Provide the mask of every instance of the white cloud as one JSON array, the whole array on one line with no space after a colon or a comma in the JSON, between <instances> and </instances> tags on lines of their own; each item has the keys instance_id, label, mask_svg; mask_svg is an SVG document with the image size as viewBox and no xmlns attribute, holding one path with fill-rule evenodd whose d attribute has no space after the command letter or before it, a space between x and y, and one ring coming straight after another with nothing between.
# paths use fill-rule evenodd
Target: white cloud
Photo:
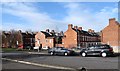
<instances>
[{"instance_id":1,"label":"white cloud","mask_svg":"<svg viewBox=\"0 0 120 71\"><path fill-rule=\"evenodd\" d=\"M102 9L98 11L94 11L93 13L92 9L90 9L85 6L81 4L75 3L66 3L65 6L66 9L67 7L68 11L68 16L65 17L64 20L65 21L69 23L71 23L75 25L83 27L83 29L88 30L90 28L95 29L93 30L99 31L103 29L107 24L108 26L108 19L111 18L115 17L117 20L117 8L105 7Z\"/></svg>"},{"instance_id":2,"label":"white cloud","mask_svg":"<svg viewBox=\"0 0 120 71\"><path fill-rule=\"evenodd\" d=\"M24 24L31 25L31 29L36 28L35 30L40 30L38 31L42 30L46 30L44 29L48 28L56 30L56 26L59 24L61 24L62 26L63 22L60 22L62 21L52 19L48 14L42 12L38 12L37 8L36 8L33 6L29 4L23 3L7 3L3 4L4 8L3 9L3 13L5 13L13 15L21 18L22 19L27 20L25 21L29 22ZM4 25L3 27L5 27Z\"/></svg>"},{"instance_id":3,"label":"white cloud","mask_svg":"<svg viewBox=\"0 0 120 71\"><path fill-rule=\"evenodd\" d=\"M19 23L20 24L16 23L18 24L14 23L5 23L1 25L3 26L2 29L7 30L15 29L16 30L27 30L25 29L29 27L24 26Z\"/></svg>"},{"instance_id":4,"label":"white cloud","mask_svg":"<svg viewBox=\"0 0 120 71\"><path fill-rule=\"evenodd\" d=\"M63 20L57 20L50 18L52 17L47 14L48 13L38 11L38 9L31 3L20 3L14 2L16 3L3 3L3 13L5 13L16 16L28 22L24 24L26 25L21 24L23 25L18 25L14 23L10 23L15 25L12 26L17 27L14 29L21 28L19 29L23 28L23 30L30 29L40 31L40 30L44 30L48 28L56 30L61 30L66 31L68 23L71 23L75 25L83 27L83 29L87 30L87 29L91 28L97 31L99 31L103 28L108 24L108 19L114 17L116 17L117 12L117 8L108 7L104 7L104 8L98 11L93 12L92 9L90 9L86 6L80 3L66 3L62 6L64 6L65 9L66 7L67 12L67 16L64 17ZM6 29L10 27L11 28L13 27L11 26L10 25L6 27L6 25L3 25L3 28ZM6 24L11 24L9 23Z\"/></svg>"}]
</instances>

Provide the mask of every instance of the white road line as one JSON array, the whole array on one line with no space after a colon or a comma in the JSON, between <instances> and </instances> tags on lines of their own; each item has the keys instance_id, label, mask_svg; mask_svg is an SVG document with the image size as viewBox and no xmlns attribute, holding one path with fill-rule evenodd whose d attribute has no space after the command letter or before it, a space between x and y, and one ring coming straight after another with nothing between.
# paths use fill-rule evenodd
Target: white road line
<instances>
[{"instance_id":1,"label":"white road line","mask_svg":"<svg viewBox=\"0 0 120 71\"><path fill-rule=\"evenodd\" d=\"M75 70L75 69L67 67L57 66L50 65L44 64L40 64L31 62L23 61L12 59L5 58L1 58L2 60L6 60L16 62L26 64L37 66L45 67L57 69L62 69L71 70Z\"/></svg>"},{"instance_id":2,"label":"white road line","mask_svg":"<svg viewBox=\"0 0 120 71\"><path fill-rule=\"evenodd\" d=\"M37 52L27 52L30 54L49 54L47 53L43 53L39 52L41 53Z\"/></svg>"}]
</instances>

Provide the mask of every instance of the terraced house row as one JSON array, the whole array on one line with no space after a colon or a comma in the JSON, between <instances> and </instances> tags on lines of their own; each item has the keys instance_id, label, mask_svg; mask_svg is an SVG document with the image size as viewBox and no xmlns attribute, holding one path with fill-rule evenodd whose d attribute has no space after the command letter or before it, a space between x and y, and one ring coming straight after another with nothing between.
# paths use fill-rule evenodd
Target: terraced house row
<instances>
[{"instance_id":1,"label":"terraced house row","mask_svg":"<svg viewBox=\"0 0 120 71\"><path fill-rule=\"evenodd\" d=\"M110 19L109 20L108 26L107 26L99 32L95 32L94 30L90 29L88 29L88 31L83 30L83 28L78 26L73 26L73 24L68 24L68 28L63 34L62 30L61 32L57 32L53 30L51 31L48 29L45 30L47 31L42 31L34 33L30 33L26 32L24 33L20 31L18 33L17 38L21 39L21 41L17 39L16 40L14 43L14 44L19 45L23 45L24 49L25 48L28 46L35 47L33 46L45 47L49 47L51 48L56 46L60 46L68 48L77 47L86 47L99 44L108 44L112 46L114 50L114 51L118 52L118 50L120 47L120 25L118 21L117 22L115 18L112 18ZM4 33L4 31L2 35L3 39L2 46L5 47L9 46L10 40L5 43L6 39L8 40L8 37L11 37L11 33Z\"/></svg>"},{"instance_id":2,"label":"terraced house row","mask_svg":"<svg viewBox=\"0 0 120 71\"><path fill-rule=\"evenodd\" d=\"M30 47L34 47L35 45L35 33L34 32L30 32L26 31L27 32L22 32L21 30L17 31L14 30L10 31L2 31L2 35L1 33L2 37L2 47L14 48L18 48L19 47L23 49L24 48Z\"/></svg>"},{"instance_id":3,"label":"terraced house row","mask_svg":"<svg viewBox=\"0 0 120 71\"><path fill-rule=\"evenodd\" d=\"M68 29L64 34L60 36L61 35L52 35L50 32L46 31L42 31L37 33L35 37L36 42L35 43L36 46L48 47L52 48L51 47L59 46L69 48L81 46L79 47L85 47L95 45L100 44L100 37L97 33L93 32L95 31L90 29L87 31L82 30L82 27L81 27L74 26L74 29L72 24L68 24ZM57 41L56 36L60 38L58 39ZM62 43L59 43L60 41ZM59 42L57 42L58 40Z\"/></svg>"},{"instance_id":4,"label":"terraced house row","mask_svg":"<svg viewBox=\"0 0 120 71\"><path fill-rule=\"evenodd\" d=\"M72 24L69 24L68 27L67 31L64 33L64 38L63 36L62 42L63 46L68 48L77 47L86 47L94 45L100 44L100 37L97 32L96 34L94 31L95 30L89 29L88 30L88 31L83 30L82 27L74 26L74 28Z\"/></svg>"}]
</instances>

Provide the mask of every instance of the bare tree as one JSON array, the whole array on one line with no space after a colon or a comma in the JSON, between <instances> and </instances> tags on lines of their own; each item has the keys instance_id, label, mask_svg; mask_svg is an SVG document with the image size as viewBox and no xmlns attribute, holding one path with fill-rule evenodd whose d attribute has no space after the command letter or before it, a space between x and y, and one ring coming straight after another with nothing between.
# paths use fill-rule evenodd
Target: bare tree
<instances>
[{"instance_id":1,"label":"bare tree","mask_svg":"<svg viewBox=\"0 0 120 71\"><path fill-rule=\"evenodd\" d=\"M4 31L2 33L2 47L7 47L7 38Z\"/></svg>"},{"instance_id":2,"label":"bare tree","mask_svg":"<svg viewBox=\"0 0 120 71\"><path fill-rule=\"evenodd\" d=\"M15 35L16 41L18 41L18 45L23 44L22 35L22 33L18 31L18 33L17 31Z\"/></svg>"}]
</instances>

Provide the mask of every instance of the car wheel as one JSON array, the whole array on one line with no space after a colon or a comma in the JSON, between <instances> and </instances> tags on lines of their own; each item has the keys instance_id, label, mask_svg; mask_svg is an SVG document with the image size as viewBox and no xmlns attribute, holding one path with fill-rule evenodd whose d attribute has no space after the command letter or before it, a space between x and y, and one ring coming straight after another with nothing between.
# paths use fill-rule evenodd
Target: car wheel
<instances>
[{"instance_id":1,"label":"car wheel","mask_svg":"<svg viewBox=\"0 0 120 71\"><path fill-rule=\"evenodd\" d=\"M66 52L63 54L66 56L69 54Z\"/></svg>"},{"instance_id":2,"label":"car wheel","mask_svg":"<svg viewBox=\"0 0 120 71\"><path fill-rule=\"evenodd\" d=\"M50 55L54 55L54 52L50 52Z\"/></svg>"},{"instance_id":3,"label":"car wheel","mask_svg":"<svg viewBox=\"0 0 120 71\"><path fill-rule=\"evenodd\" d=\"M102 55L102 57L106 57L108 55L104 52L100 55Z\"/></svg>"},{"instance_id":4,"label":"car wheel","mask_svg":"<svg viewBox=\"0 0 120 71\"><path fill-rule=\"evenodd\" d=\"M87 55L84 51L82 54L83 58L84 57Z\"/></svg>"}]
</instances>

